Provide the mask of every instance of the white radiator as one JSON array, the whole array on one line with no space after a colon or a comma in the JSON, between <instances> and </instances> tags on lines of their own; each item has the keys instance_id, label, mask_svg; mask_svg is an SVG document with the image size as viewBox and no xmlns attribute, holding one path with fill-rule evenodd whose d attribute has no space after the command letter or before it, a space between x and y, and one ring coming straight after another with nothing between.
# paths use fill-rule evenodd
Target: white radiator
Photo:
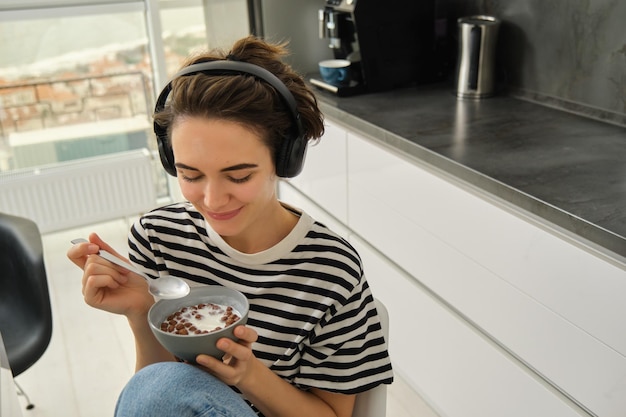
<instances>
[{"instance_id":1,"label":"white radiator","mask_svg":"<svg viewBox=\"0 0 626 417\"><path fill-rule=\"evenodd\" d=\"M42 234L135 215L156 207L156 183L152 157L148 149L143 149L55 164L36 169L27 169L0 174L0 211L32 219L37 223Z\"/></svg>"}]
</instances>

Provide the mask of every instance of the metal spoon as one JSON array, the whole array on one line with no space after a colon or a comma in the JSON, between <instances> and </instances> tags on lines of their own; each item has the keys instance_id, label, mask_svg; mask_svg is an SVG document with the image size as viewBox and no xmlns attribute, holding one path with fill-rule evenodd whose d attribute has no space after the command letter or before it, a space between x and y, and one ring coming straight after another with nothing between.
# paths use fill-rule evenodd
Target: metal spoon
<instances>
[{"instance_id":1,"label":"metal spoon","mask_svg":"<svg viewBox=\"0 0 626 417\"><path fill-rule=\"evenodd\" d=\"M98 255L111 262L143 277L148 282L149 288L149 292L154 296L165 299L174 299L186 296L190 291L189 285L183 280L179 278L168 276L163 276L156 279L151 278L132 265L124 261L110 253L104 250L100 250ZM85 238L78 238L71 240L72 244L84 243L88 242Z\"/></svg>"}]
</instances>

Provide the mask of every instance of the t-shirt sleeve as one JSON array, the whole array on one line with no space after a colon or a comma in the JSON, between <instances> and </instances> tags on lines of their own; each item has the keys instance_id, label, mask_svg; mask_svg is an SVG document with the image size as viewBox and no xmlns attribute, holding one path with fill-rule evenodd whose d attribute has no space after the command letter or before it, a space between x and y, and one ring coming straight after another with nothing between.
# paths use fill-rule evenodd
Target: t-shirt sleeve
<instances>
[{"instance_id":1,"label":"t-shirt sleeve","mask_svg":"<svg viewBox=\"0 0 626 417\"><path fill-rule=\"evenodd\" d=\"M309 339L309 343L304 345L299 373L293 382L303 388L313 387L346 394L354 394L365 391L381 384L390 384L393 380L393 372L384 336L374 300L366 281L362 280L362 285L354 290L351 297L342 305L330 307L325 316L316 326Z\"/></svg>"}]
</instances>

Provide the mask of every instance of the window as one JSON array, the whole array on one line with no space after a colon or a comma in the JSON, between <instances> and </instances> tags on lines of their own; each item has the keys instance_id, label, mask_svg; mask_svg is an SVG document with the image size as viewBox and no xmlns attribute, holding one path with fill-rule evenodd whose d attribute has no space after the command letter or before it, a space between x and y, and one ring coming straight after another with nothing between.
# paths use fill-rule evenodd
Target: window
<instances>
[{"instance_id":1,"label":"window","mask_svg":"<svg viewBox=\"0 0 626 417\"><path fill-rule=\"evenodd\" d=\"M21 169L138 148L149 148L152 66L148 47L144 14L141 8L124 6L118 10L111 8L105 14L103 8L65 8L65 16L56 13L49 17L41 11L34 11L28 15L20 14L21 18L0 22L0 30L5 37L19 40L1 45L0 64L0 169L4 171Z\"/></svg>"},{"instance_id":2,"label":"window","mask_svg":"<svg viewBox=\"0 0 626 417\"><path fill-rule=\"evenodd\" d=\"M166 58L167 74L170 78L180 67L187 56L195 52L216 48L228 49L236 40L245 36L249 33L247 4L247 0L211 0L207 1L193 0L160 0L162 33Z\"/></svg>"},{"instance_id":3,"label":"window","mask_svg":"<svg viewBox=\"0 0 626 417\"><path fill-rule=\"evenodd\" d=\"M246 0L130 0L126 1L98 0L9 0L0 5L0 38L15 40L0 44L0 173L32 169L43 166L143 148L156 152L151 117L155 96L166 80L178 70L186 56L196 51L215 47L228 48L232 42L248 33ZM168 186L159 159L155 157L155 176L161 197L169 195Z\"/></svg>"}]
</instances>

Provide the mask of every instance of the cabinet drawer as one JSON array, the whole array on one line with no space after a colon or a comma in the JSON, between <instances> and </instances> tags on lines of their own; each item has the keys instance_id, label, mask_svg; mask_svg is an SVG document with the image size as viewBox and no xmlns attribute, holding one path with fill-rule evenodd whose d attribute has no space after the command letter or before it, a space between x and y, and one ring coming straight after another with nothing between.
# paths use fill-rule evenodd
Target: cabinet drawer
<instances>
[{"instance_id":1,"label":"cabinet drawer","mask_svg":"<svg viewBox=\"0 0 626 417\"><path fill-rule=\"evenodd\" d=\"M294 178L287 181L311 198L319 205L331 213L342 222L347 223L347 182L346 173L347 169L346 130L328 120L325 124L325 133L319 142L308 149L303 172Z\"/></svg>"},{"instance_id":2,"label":"cabinet drawer","mask_svg":"<svg viewBox=\"0 0 626 417\"><path fill-rule=\"evenodd\" d=\"M575 417L582 416L572 406L548 390L543 382L509 356L452 312L438 300L370 248L360 239L352 236L350 240L362 257L367 278L374 293L388 308L390 317L390 329L389 348L395 372L401 374L427 401L441 416L458 417L526 417L530 416Z\"/></svg>"},{"instance_id":3,"label":"cabinet drawer","mask_svg":"<svg viewBox=\"0 0 626 417\"><path fill-rule=\"evenodd\" d=\"M350 133L348 138L349 226L448 303L470 322L535 370L544 378L592 411L602 416L618 416L626 407L626 342L620 317L626 317L626 309L619 297L626 293L626 275L623 269L600 258L527 220L369 142Z\"/></svg>"}]
</instances>

